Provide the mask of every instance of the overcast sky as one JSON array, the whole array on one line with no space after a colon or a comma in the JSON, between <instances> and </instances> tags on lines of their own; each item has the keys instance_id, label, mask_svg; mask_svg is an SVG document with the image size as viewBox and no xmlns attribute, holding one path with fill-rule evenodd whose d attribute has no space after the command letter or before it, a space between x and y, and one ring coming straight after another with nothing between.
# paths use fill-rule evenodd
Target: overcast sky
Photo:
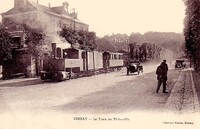
<instances>
[{"instance_id":1,"label":"overcast sky","mask_svg":"<svg viewBox=\"0 0 200 129\"><path fill-rule=\"evenodd\" d=\"M71 11L74 7L78 13L78 18L82 21L89 24L90 31L95 31L98 36L102 36L107 34L118 33L123 33L130 34L131 32L135 32L144 33L148 31L174 32L182 33L183 29L183 20L185 16L185 8L184 3L180 0L67 0L69 4L69 8ZM0 0L0 13L7 11L14 6L14 0ZM53 8L53 6L58 6L62 5L62 2L67 1L65 0L38 0L40 4L48 6L49 2Z\"/></svg>"}]
</instances>

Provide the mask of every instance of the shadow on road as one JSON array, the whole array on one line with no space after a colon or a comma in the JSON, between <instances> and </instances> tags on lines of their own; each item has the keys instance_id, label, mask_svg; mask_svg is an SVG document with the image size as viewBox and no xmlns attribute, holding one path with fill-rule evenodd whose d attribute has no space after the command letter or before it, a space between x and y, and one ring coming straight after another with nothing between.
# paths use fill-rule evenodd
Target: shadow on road
<instances>
[{"instance_id":1,"label":"shadow on road","mask_svg":"<svg viewBox=\"0 0 200 129\"><path fill-rule=\"evenodd\" d=\"M132 73L128 75L127 74L119 75L122 76L136 76L140 74L137 73Z\"/></svg>"}]
</instances>

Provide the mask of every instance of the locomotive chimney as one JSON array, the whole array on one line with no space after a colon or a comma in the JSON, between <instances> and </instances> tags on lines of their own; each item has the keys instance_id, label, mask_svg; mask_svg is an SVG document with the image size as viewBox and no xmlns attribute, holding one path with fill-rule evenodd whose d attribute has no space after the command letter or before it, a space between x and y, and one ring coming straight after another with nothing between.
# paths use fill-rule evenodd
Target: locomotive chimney
<instances>
[{"instance_id":1,"label":"locomotive chimney","mask_svg":"<svg viewBox=\"0 0 200 129\"><path fill-rule=\"evenodd\" d=\"M52 43L52 57L55 58L56 58L56 52L57 54L56 49L56 43Z\"/></svg>"}]
</instances>

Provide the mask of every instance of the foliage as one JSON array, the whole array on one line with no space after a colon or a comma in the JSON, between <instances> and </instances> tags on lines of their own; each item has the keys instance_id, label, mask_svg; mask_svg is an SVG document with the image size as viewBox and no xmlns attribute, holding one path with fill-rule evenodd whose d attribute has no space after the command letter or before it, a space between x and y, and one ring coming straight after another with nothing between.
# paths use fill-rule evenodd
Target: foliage
<instances>
[{"instance_id":1,"label":"foliage","mask_svg":"<svg viewBox=\"0 0 200 129\"><path fill-rule=\"evenodd\" d=\"M68 27L64 27L60 32L60 36L65 38L66 41L73 45L73 44L78 43L79 43L80 47L80 49L86 50L88 51L92 51L96 49L96 36L95 32L91 32L82 30L76 31L78 30L73 30L72 28Z\"/></svg>"},{"instance_id":2,"label":"foliage","mask_svg":"<svg viewBox=\"0 0 200 129\"><path fill-rule=\"evenodd\" d=\"M123 50L131 53L130 58L134 58L142 60L153 59L160 58L163 50L168 50L173 51L174 55L177 55L184 50L183 47L184 41L184 37L182 34L170 32L147 32L143 34L137 33L133 33L128 36L129 35L123 34L117 34L107 35L97 40L97 46L102 46L106 51L107 47L107 43L109 48L112 48L111 45L115 48L111 49L115 51ZM103 42L104 42L106 43L102 43Z\"/></svg>"},{"instance_id":3,"label":"foliage","mask_svg":"<svg viewBox=\"0 0 200 129\"><path fill-rule=\"evenodd\" d=\"M78 33L73 30L73 29L69 27L66 27L62 28L62 29L60 33L60 36L65 38L65 40L71 44L76 43L76 40L79 40L80 37L79 37Z\"/></svg>"},{"instance_id":4,"label":"foliage","mask_svg":"<svg viewBox=\"0 0 200 129\"><path fill-rule=\"evenodd\" d=\"M159 59L161 56L161 50L163 49L155 44L151 43L145 43L147 42L143 43L140 45L139 45L136 43L131 43L129 44L130 52L130 58L133 59L137 59L141 61L147 60L148 59L152 60L153 59Z\"/></svg>"},{"instance_id":5,"label":"foliage","mask_svg":"<svg viewBox=\"0 0 200 129\"><path fill-rule=\"evenodd\" d=\"M168 49L172 51L176 54L182 51L183 51L184 37L182 34L170 32L147 32L143 34L137 33L131 33L129 36L125 34L114 34L109 36L107 35L101 38L104 39L105 39L114 46L116 51L120 50L124 50L128 51L129 49L128 47L130 43L136 43L139 45L141 45L146 42L147 43L152 43L163 48ZM98 45L98 42L97 43Z\"/></svg>"},{"instance_id":6,"label":"foliage","mask_svg":"<svg viewBox=\"0 0 200 129\"><path fill-rule=\"evenodd\" d=\"M107 40L102 38L97 38L97 50L100 51L107 51L114 52L115 51L115 47Z\"/></svg>"},{"instance_id":7,"label":"foliage","mask_svg":"<svg viewBox=\"0 0 200 129\"><path fill-rule=\"evenodd\" d=\"M200 61L200 12L200 1L198 0L183 0L186 6L186 16L184 20L185 27L184 28L185 42L186 52L187 54L193 61L195 69L199 71L200 69L200 65L199 67Z\"/></svg>"},{"instance_id":8,"label":"foliage","mask_svg":"<svg viewBox=\"0 0 200 129\"><path fill-rule=\"evenodd\" d=\"M12 38L8 32L7 32L3 26L0 26L0 53L1 51L0 58L0 64L1 64L3 60L10 60L12 57L12 48L11 50L12 42Z\"/></svg>"},{"instance_id":9,"label":"foliage","mask_svg":"<svg viewBox=\"0 0 200 129\"><path fill-rule=\"evenodd\" d=\"M46 48L45 49L45 45L46 45L44 41L45 37L45 35L43 31L38 29L31 28L24 24L21 26L23 26L25 34L26 34L25 40L25 44L28 46L29 50L28 52L36 57L41 57L45 56L50 55L50 50Z\"/></svg>"},{"instance_id":10,"label":"foliage","mask_svg":"<svg viewBox=\"0 0 200 129\"><path fill-rule=\"evenodd\" d=\"M45 36L44 32L42 30L33 28L30 27L25 24L16 23L16 22L11 20L7 18L8 19L4 19L4 22L2 26L8 30L7 35L9 35L8 31L24 31L25 35L25 39L24 43L26 43L23 45L27 46L28 50L27 52L30 54L31 54L36 57L43 57L45 55L50 55L50 50L45 48L45 41L44 43ZM13 55L9 52L11 51L14 51L15 49L8 46L5 46L4 50L7 55ZM12 38L10 36L9 42L12 42ZM5 39L1 39L5 42L7 42L7 40ZM9 45L8 42L7 45Z\"/></svg>"}]
</instances>

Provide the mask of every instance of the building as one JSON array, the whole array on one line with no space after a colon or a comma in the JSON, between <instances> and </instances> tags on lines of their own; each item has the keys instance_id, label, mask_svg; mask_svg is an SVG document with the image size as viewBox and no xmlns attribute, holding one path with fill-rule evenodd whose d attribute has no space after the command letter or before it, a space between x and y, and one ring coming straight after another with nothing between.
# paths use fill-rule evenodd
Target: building
<instances>
[{"instance_id":1,"label":"building","mask_svg":"<svg viewBox=\"0 0 200 129\"><path fill-rule=\"evenodd\" d=\"M69 6L68 2L63 2L63 5L56 7L46 6L40 5L38 1L34 2L33 0L14 0L14 7L8 11L3 13L2 14L2 23L7 29L13 38L14 44L16 44L12 46L16 49L14 57L16 58L14 62L12 63L20 62L23 67L20 71L19 69L10 71L9 72L13 74L18 73L24 73L26 72L28 77L35 76L40 66L40 65L32 55L27 55L26 53L27 49L26 48L27 46L24 41L26 36L24 32L22 27L18 26L14 26L9 24L10 21L13 21L18 24L24 24L30 27L35 29L39 29L43 30L46 35L45 40L47 44L51 45L51 43L57 43L61 41L59 34L58 36L58 31L62 29L60 28L66 27L70 27L74 29L75 30L88 30L89 26L78 19L77 14L74 9L74 11L70 13L69 10ZM7 67L11 67L9 66L4 66Z\"/></svg>"},{"instance_id":2,"label":"building","mask_svg":"<svg viewBox=\"0 0 200 129\"><path fill-rule=\"evenodd\" d=\"M25 24L33 28L41 28L51 37L57 34L57 31L64 27L71 27L77 30L88 30L88 25L78 20L77 14L74 9L74 11L70 13L68 12L69 5L67 2L63 2L63 6L53 7L47 7L39 4L37 0L37 3L36 3L30 0L14 0L14 7L10 10L4 13L2 13L2 24L6 23L8 19L16 22L19 23Z\"/></svg>"}]
</instances>

